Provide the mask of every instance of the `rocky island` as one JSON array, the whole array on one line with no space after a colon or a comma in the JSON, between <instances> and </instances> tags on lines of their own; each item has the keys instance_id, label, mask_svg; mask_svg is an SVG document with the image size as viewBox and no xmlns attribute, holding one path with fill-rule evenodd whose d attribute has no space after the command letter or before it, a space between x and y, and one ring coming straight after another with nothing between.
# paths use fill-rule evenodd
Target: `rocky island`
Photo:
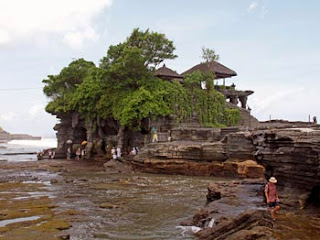
<instances>
[{"instance_id":1,"label":"rocky island","mask_svg":"<svg viewBox=\"0 0 320 240\"><path fill-rule=\"evenodd\" d=\"M50 184L60 184L61 188L56 188L63 211L54 215L50 209L50 200L43 207L48 220L61 239L69 239L74 233L79 237L87 229L86 237L108 239L113 234L102 232L96 233L90 228L83 230L81 221L88 223L98 221L101 230L106 223L114 229L121 229L131 234L134 230L126 227L136 220L147 224L155 213L158 217L172 210L171 206L180 206L174 209L186 209L184 205L197 205L197 211L182 211L174 217L180 220L178 228L196 233L193 237L201 239L315 239L320 233L320 127L317 123L276 120L259 123L246 103L253 90L238 90L234 84L227 86L224 81L236 76L236 72L218 62L218 57L213 50L203 48L203 62L179 74L165 65L158 67L163 61L176 58L173 43L162 34L135 29L125 41L109 48L106 56L100 60L100 67L83 59L74 60L57 75L50 75L44 81L44 93L51 99L45 110L61 120L54 128L57 132L58 145L55 156L62 159L54 163L42 162L40 170L32 164L24 167L33 171L50 171L59 175L50 180ZM277 220L273 221L267 209L264 197L264 186L272 175L277 178L281 205L281 211ZM79 148L85 152L82 162L66 161L66 153L75 153ZM74 212L65 209L75 203L78 198L86 207ZM162 227L156 224L148 235L156 237L167 230L156 231ZM129 211L136 211L137 219L126 218ZM144 176L131 173L156 173ZM173 220L171 216L161 219L166 221ZM181 180L179 176L193 176ZM103 202L107 198L116 202ZM171 188L178 181L180 186ZM160 205L161 201L167 202L165 206ZM39 174L39 179L48 176ZM2 230L10 235L10 230ZM145 220L141 215L150 217ZM125 222L121 222L121 217L125 218ZM64 231L59 236L58 230ZM140 203L149 206L144 208ZM219 78L224 84L218 83Z\"/></svg>"},{"instance_id":2,"label":"rocky island","mask_svg":"<svg viewBox=\"0 0 320 240\"><path fill-rule=\"evenodd\" d=\"M40 140L41 138L42 137L33 136L26 134L11 134L5 131L0 127L0 142L7 142L13 140Z\"/></svg>"}]
</instances>

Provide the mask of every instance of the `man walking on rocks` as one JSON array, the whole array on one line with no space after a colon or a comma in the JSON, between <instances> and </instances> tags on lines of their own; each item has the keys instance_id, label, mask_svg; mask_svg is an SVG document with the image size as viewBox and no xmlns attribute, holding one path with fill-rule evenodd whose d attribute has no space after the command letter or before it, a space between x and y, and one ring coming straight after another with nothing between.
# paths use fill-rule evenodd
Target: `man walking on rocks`
<instances>
[{"instance_id":1,"label":"man walking on rocks","mask_svg":"<svg viewBox=\"0 0 320 240\"><path fill-rule=\"evenodd\" d=\"M276 212L280 209L279 202L278 193L277 195L276 185L277 181L275 177L271 177L265 187L265 194L268 207L271 213L272 219L275 220L275 216Z\"/></svg>"}]
</instances>

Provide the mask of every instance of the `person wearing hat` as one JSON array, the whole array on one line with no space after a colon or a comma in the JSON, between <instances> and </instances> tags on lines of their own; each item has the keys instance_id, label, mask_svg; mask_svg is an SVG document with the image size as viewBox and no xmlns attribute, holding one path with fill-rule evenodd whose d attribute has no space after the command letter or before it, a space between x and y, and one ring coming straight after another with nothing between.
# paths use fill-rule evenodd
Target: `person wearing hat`
<instances>
[{"instance_id":1,"label":"person wearing hat","mask_svg":"<svg viewBox=\"0 0 320 240\"><path fill-rule=\"evenodd\" d=\"M275 216L276 212L280 209L279 202L279 200L276 188L277 179L275 177L271 177L265 187L265 194L268 207L271 213L272 219L275 220Z\"/></svg>"}]
</instances>

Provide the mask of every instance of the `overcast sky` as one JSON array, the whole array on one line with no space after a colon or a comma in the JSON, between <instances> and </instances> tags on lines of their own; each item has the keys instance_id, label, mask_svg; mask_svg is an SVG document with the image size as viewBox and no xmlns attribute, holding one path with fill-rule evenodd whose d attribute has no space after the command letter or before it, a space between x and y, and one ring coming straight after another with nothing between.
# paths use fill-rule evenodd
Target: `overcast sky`
<instances>
[{"instance_id":1,"label":"overcast sky","mask_svg":"<svg viewBox=\"0 0 320 240\"><path fill-rule=\"evenodd\" d=\"M248 102L254 116L260 120L280 119L308 121L308 115L320 117L320 109L318 105L318 98L320 90L320 33L318 25L320 21L320 1L278 0L164 0L160 1L148 0L15 0L0 0L0 126L12 133L25 133L44 136L54 136L53 126L57 123L57 119L43 110L48 101L42 92L43 85L41 81L49 74L57 74L74 59L81 58L97 63L105 55L109 46L124 41L134 28L149 29L163 33L175 43L178 59L166 62L167 66L181 73L200 62L201 47L213 48L220 56L220 62L237 72L238 76L227 80L227 84L235 83L237 89L254 91Z\"/></svg>"}]
</instances>

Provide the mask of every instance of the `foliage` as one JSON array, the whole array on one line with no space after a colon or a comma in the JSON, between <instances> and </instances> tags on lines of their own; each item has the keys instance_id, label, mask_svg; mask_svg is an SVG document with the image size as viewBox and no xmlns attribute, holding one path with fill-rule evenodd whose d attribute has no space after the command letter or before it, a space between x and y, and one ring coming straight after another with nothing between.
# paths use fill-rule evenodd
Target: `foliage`
<instances>
[{"instance_id":1,"label":"foliage","mask_svg":"<svg viewBox=\"0 0 320 240\"><path fill-rule=\"evenodd\" d=\"M72 109L73 109L84 115L89 116L90 116L90 118L96 117L98 114L96 107L96 104L99 100L103 92L103 85L100 78L102 73L103 72L99 69L94 69L96 70L92 70L91 74L87 76L84 78L82 83L77 85L77 87L74 92L72 98Z\"/></svg>"},{"instance_id":2,"label":"foliage","mask_svg":"<svg viewBox=\"0 0 320 240\"><path fill-rule=\"evenodd\" d=\"M60 112L66 112L72 110L72 101L73 93L78 85L82 83L85 78L89 76L95 67L94 63L86 61L83 59L73 60L67 67L64 67L58 75L49 75L48 78L42 81L45 85L43 90L46 96L48 96L52 101L47 105L46 110L51 113L56 114Z\"/></svg>"},{"instance_id":3,"label":"foliage","mask_svg":"<svg viewBox=\"0 0 320 240\"><path fill-rule=\"evenodd\" d=\"M240 113L239 109L226 109L225 112L225 124L228 126L235 126L239 124L240 117Z\"/></svg>"},{"instance_id":4,"label":"foliage","mask_svg":"<svg viewBox=\"0 0 320 240\"><path fill-rule=\"evenodd\" d=\"M210 62L219 61L220 58L218 54L215 53L215 50L203 47L202 48L202 57L205 61L206 62Z\"/></svg>"},{"instance_id":5,"label":"foliage","mask_svg":"<svg viewBox=\"0 0 320 240\"><path fill-rule=\"evenodd\" d=\"M145 67L150 68L154 68L166 59L173 59L178 57L172 53L175 49L173 42L167 39L164 34L153 32L147 30L143 32L136 28L127 39L124 43L121 43L115 46L110 46L110 47L107 53L107 56L102 59L100 67L102 68L106 68L111 65L116 63L120 63L124 61L128 54L130 55L131 51L135 52L137 57L138 57L137 62L142 63Z\"/></svg>"}]
</instances>

